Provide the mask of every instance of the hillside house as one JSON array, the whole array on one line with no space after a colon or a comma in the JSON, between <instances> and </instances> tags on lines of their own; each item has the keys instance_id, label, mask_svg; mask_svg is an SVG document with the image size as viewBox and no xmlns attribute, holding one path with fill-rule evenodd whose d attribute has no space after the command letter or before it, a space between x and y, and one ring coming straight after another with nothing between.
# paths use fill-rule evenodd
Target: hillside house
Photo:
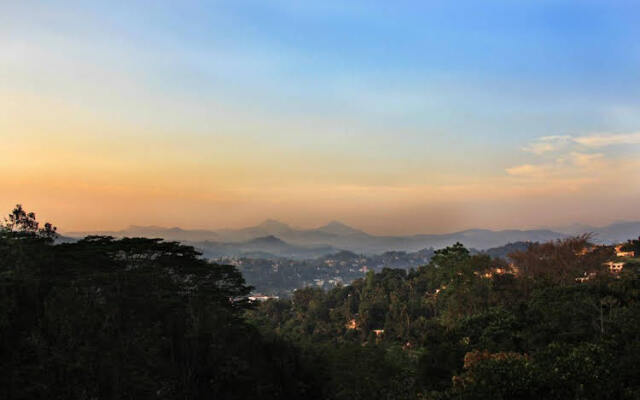
<instances>
[{"instance_id":1,"label":"hillside house","mask_svg":"<svg viewBox=\"0 0 640 400\"><path fill-rule=\"evenodd\" d=\"M633 251L624 251L621 249L623 245L624 244L620 244L616 246L615 245L616 256L619 257L635 257L635 252Z\"/></svg>"}]
</instances>

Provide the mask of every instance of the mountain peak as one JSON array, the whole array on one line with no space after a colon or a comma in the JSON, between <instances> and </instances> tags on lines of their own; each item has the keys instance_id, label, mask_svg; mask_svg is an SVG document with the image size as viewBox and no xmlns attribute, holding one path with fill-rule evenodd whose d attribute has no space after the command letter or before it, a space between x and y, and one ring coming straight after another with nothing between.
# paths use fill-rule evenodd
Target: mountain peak
<instances>
[{"instance_id":1,"label":"mountain peak","mask_svg":"<svg viewBox=\"0 0 640 400\"><path fill-rule=\"evenodd\" d=\"M279 221L272 219L267 219L260 224L256 227L262 228L267 230L278 231L287 231L291 229L288 225Z\"/></svg>"},{"instance_id":2,"label":"mountain peak","mask_svg":"<svg viewBox=\"0 0 640 400\"><path fill-rule=\"evenodd\" d=\"M345 224L339 221L333 220L316 230L331 234L340 235L344 235L349 234L360 233L362 232Z\"/></svg>"},{"instance_id":3,"label":"mountain peak","mask_svg":"<svg viewBox=\"0 0 640 400\"><path fill-rule=\"evenodd\" d=\"M332 227L339 228L337 227L344 228L352 228L341 222L336 220L332 220L325 225L325 227Z\"/></svg>"},{"instance_id":4,"label":"mountain peak","mask_svg":"<svg viewBox=\"0 0 640 400\"><path fill-rule=\"evenodd\" d=\"M272 245L276 244L280 245L282 244L286 244L286 242L285 242L279 238L273 235L270 235L266 236L260 237L250 240L249 243L256 244L267 244Z\"/></svg>"}]
</instances>

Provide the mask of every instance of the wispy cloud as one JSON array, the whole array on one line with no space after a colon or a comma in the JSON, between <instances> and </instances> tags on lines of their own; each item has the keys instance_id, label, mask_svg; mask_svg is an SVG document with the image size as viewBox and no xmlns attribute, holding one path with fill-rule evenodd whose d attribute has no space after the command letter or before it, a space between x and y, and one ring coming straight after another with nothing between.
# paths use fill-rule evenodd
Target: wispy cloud
<instances>
[{"instance_id":1,"label":"wispy cloud","mask_svg":"<svg viewBox=\"0 0 640 400\"><path fill-rule=\"evenodd\" d=\"M630 133L612 134L608 133L596 134L593 135L576 137L572 139L574 142L587 147L604 147L613 145L628 144L640 144L640 132Z\"/></svg>"},{"instance_id":2,"label":"wispy cloud","mask_svg":"<svg viewBox=\"0 0 640 400\"><path fill-rule=\"evenodd\" d=\"M601 153L594 153L588 154L590 153L570 152L570 158L574 166L578 167L587 168L592 168L596 166L601 164L600 161L602 161L605 155Z\"/></svg>"},{"instance_id":3,"label":"wispy cloud","mask_svg":"<svg viewBox=\"0 0 640 400\"><path fill-rule=\"evenodd\" d=\"M571 137L567 135L558 135L554 136L547 136L539 138L535 141L522 148L522 150L538 155L559 150L567 144L571 139Z\"/></svg>"},{"instance_id":4,"label":"wispy cloud","mask_svg":"<svg viewBox=\"0 0 640 400\"><path fill-rule=\"evenodd\" d=\"M573 136L567 135L546 136L538 138L523 147L523 151L533 154L533 158L522 164L506 168L505 171L509 176L530 182L540 182L553 180L578 179L581 184L592 184L598 181L605 182L605 175L609 180L620 169L632 164L634 160L630 160L614 151L605 151L605 147L617 145L633 145L640 144L640 132L633 133L605 133ZM603 149L597 153L595 149Z\"/></svg>"},{"instance_id":5,"label":"wispy cloud","mask_svg":"<svg viewBox=\"0 0 640 400\"><path fill-rule=\"evenodd\" d=\"M542 165L524 164L505 169L507 173L512 176L529 177L540 177L545 175L549 168L547 165Z\"/></svg>"},{"instance_id":6,"label":"wispy cloud","mask_svg":"<svg viewBox=\"0 0 640 400\"><path fill-rule=\"evenodd\" d=\"M540 137L523 147L522 150L536 155L541 155L556 152L565 152L571 147L577 145L589 148L599 148L616 145L631 145L640 144L640 132L633 132L631 133L599 133L587 135L574 136L568 135L560 135Z\"/></svg>"}]
</instances>

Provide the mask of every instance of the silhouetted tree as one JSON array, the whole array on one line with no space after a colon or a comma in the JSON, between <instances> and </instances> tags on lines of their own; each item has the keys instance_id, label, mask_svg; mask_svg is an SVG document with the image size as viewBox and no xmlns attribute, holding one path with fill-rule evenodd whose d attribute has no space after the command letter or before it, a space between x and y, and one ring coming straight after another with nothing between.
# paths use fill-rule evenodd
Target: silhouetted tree
<instances>
[{"instance_id":1,"label":"silhouetted tree","mask_svg":"<svg viewBox=\"0 0 640 400\"><path fill-rule=\"evenodd\" d=\"M33 235L51 239L55 238L57 228L48 222L45 223L43 228L39 228L39 223L34 212L28 212L24 210L21 204L17 204L5 220L2 230L14 233L20 233L26 235Z\"/></svg>"}]
</instances>

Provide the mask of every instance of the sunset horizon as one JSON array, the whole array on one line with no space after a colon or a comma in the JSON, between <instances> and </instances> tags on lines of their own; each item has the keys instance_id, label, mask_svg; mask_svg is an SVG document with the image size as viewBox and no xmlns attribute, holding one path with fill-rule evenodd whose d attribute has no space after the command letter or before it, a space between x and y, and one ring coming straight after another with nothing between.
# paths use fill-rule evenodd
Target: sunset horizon
<instances>
[{"instance_id":1,"label":"sunset horizon","mask_svg":"<svg viewBox=\"0 0 640 400\"><path fill-rule=\"evenodd\" d=\"M209 5L158 3L101 6L60 1L32 8L24 1L6 5L0 35L0 130L6 151L0 162L0 208L9 209L19 201L66 230L117 229L131 224L211 228L247 226L271 218L306 227L336 219L378 233L442 232L476 227L496 229L577 224L603 225L614 221L639 219L640 173L640 76L639 30L633 5L590 2L580 7L560 4L516 5L500 1L477 5L418 5L409 1L390 8L384 2L321 5L281 1L269 5L249 1L246 6L217 3ZM144 10L145 20L132 16Z\"/></svg>"},{"instance_id":2,"label":"sunset horizon","mask_svg":"<svg viewBox=\"0 0 640 400\"><path fill-rule=\"evenodd\" d=\"M416 231L375 231L336 219L308 225L299 225L272 218L268 218L252 223L234 226L191 226L144 224L132 224L110 228L86 229L68 229L56 226L61 234L116 232L125 232L130 229L143 228L150 228L162 230L205 231L232 231L263 226L272 223L281 224L295 231L306 231L319 229L336 224L342 225L368 234L380 236L397 236L426 235L433 234L438 235L478 230L501 231L526 231L545 230L563 232L573 232L577 234L590 234L589 228L604 228L614 225L623 224L640 223L638 219L617 219L601 224L572 223L557 225L541 225L519 226L519 225L499 227L469 226L451 230L433 231L426 230Z\"/></svg>"}]
</instances>

